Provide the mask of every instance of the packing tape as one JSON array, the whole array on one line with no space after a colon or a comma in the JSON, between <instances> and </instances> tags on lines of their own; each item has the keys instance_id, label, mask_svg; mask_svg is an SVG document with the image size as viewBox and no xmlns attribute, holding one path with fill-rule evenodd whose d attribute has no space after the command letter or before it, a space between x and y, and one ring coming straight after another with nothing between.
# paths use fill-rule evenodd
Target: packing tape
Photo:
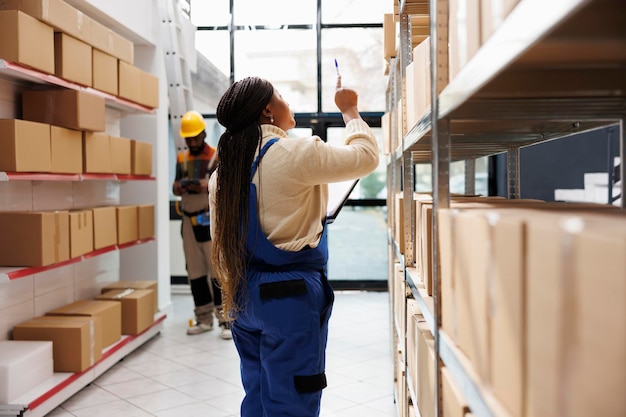
<instances>
[{"instance_id":1,"label":"packing tape","mask_svg":"<svg viewBox=\"0 0 626 417\"><path fill-rule=\"evenodd\" d=\"M125 297L133 293L135 290L131 288L126 288L120 293L114 296L115 299L120 299Z\"/></svg>"},{"instance_id":2,"label":"packing tape","mask_svg":"<svg viewBox=\"0 0 626 417\"><path fill-rule=\"evenodd\" d=\"M559 316L559 324L557 345L558 359L557 370L559 391L557 401L557 409L562 416L571 415L569 398L571 394L572 380L572 374L576 367L574 347L578 338L577 329L578 317L580 313L577 296L578 279L574 265L576 257L575 243L576 237L584 228L584 221L579 217L566 217L560 221L561 233L560 251L562 268L560 276L556 277L559 281L558 285L561 295L561 303L557 310Z\"/></svg>"},{"instance_id":3,"label":"packing tape","mask_svg":"<svg viewBox=\"0 0 626 417\"><path fill-rule=\"evenodd\" d=\"M494 260L496 259L495 246L495 228L500 219L500 215L495 212L488 212L486 215L488 227L487 258L487 274L486 278L487 292L487 317L485 318L487 325L487 342L486 346L487 350L485 358L491 358L492 354L490 341L492 333L492 328L491 324L497 310L495 291L495 280L494 276L495 272ZM492 361L488 359L485 362L485 367L486 375L491 376L491 367Z\"/></svg>"},{"instance_id":4,"label":"packing tape","mask_svg":"<svg viewBox=\"0 0 626 417\"><path fill-rule=\"evenodd\" d=\"M93 318L90 322L89 331L90 329L90 365L94 365L95 361L95 327L94 321Z\"/></svg>"},{"instance_id":5,"label":"packing tape","mask_svg":"<svg viewBox=\"0 0 626 417\"><path fill-rule=\"evenodd\" d=\"M41 11L42 15L41 19L44 21L48 21L50 20L49 11L50 7L49 0L43 0L41 4Z\"/></svg>"},{"instance_id":6,"label":"packing tape","mask_svg":"<svg viewBox=\"0 0 626 417\"><path fill-rule=\"evenodd\" d=\"M458 324L457 315L456 290L456 278L454 262L455 253L455 242L456 216L460 211L456 209L452 209L450 212L450 238L452 239L451 246L451 257L452 261L450 279L450 298L453 302L451 303L452 325L452 329L450 329L450 335L455 344L458 344Z\"/></svg>"},{"instance_id":7,"label":"packing tape","mask_svg":"<svg viewBox=\"0 0 626 417\"><path fill-rule=\"evenodd\" d=\"M77 12L77 23L78 29L82 32L84 29L85 21L86 23L87 19L83 13L84 12L78 11Z\"/></svg>"}]
</instances>

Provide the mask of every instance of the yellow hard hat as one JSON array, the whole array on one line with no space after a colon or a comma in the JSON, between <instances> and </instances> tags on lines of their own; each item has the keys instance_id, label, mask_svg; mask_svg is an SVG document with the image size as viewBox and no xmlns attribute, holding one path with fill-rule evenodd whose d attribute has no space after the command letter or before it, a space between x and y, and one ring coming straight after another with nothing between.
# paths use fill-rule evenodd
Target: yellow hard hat
<instances>
[{"instance_id":1,"label":"yellow hard hat","mask_svg":"<svg viewBox=\"0 0 626 417\"><path fill-rule=\"evenodd\" d=\"M202 116L199 112L195 111L187 111L183 116L181 120L180 132L180 136L184 138L193 137L197 136L204 130L206 125L204 120Z\"/></svg>"}]
</instances>

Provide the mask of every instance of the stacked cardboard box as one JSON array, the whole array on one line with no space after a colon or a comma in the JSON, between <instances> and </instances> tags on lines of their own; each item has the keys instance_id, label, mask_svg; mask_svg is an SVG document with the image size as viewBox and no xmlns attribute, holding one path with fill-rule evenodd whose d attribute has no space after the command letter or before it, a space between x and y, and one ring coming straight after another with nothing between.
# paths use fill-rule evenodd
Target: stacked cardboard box
<instances>
[{"instance_id":1,"label":"stacked cardboard box","mask_svg":"<svg viewBox=\"0 0 626 417\"><path fill-rule=\"evenodd\" d=\"M0 54L3 58L59 77L79 85L90 87L153 108L158 107L158 78L134 65L134 43L62 0L1 0L0 5Z\"/></svg>"},{"instance_id":2,"label":"stacked cardboard box","mask_svg":"<svg viewBox=\"0 0 626 417\"><path fill-rule=\"evenodd\" d=\"M609 206L584 204L544 204L534 208L448 209L440 211L440 241L451 241L442 247L442 327L470 361L482 384L489 387L512 417L528 416L537 417L561 414L565 408L578 416L594 414L619 415L626 413L626 402L616 388L625 386L626 346L626 284L623 279L626 274L626 263L623 253L626 246L626 217ZM612 382L599 386L593 383L598 377ZM602 341L607 332L612 335L610 344Z\"/></svg>"},{"instance_id":3,"label":"stacked cardboard box","mask_svg":"<svg viewBox=\"0 0 626 417\"><path fill-rule=\"evenodd\" d=\"M95 299L100 300L104 300L115 301L121 303L122 315L122 334L131 335L140 334L154 323L154 299L155 295L154 290L148 289L140 289L138 290L127 288L125 289L113 289L102 294Z\"/></svg>"},{"instance_id":4,"label":"stacked cardboard box","mask_svg":"<svg viewBox=\"0 0 626 417\"><path fill-rule=\"evenodd\" d=\"M129 205L125 206L112 206L66 211L34 212L0 212L0 248L0 266L47 266L81 256L95 250L119 244L131 243L141 239L146 239L154 236L154 205Z\"/></svg>"},{"instance_id":5,"label":"stacked cardboard box","mask_svg":"<svg viewBox=\"0 0 626 417\"><path fill-rule=\"evenodd\" d=\"M47 316L55 316L72 317L76 316L83 317L99 317L102 322L102 343L103 347L109 346L119 341L121 337L122 312L120 303L112 301L96 300L80 300L52 310L46 313Z\"/></svg>"}]
</instances>

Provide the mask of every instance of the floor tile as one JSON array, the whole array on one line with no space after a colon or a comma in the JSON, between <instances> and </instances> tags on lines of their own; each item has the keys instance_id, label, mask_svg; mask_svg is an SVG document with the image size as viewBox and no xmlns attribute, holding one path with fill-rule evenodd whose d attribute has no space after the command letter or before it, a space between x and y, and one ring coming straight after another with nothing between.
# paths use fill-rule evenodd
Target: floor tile
<instances>
[{"instance_id":1,"label":"floor tile","mask_svg":"<svg viewBox=\"0 0 626 417\"><path fill-rule=\"evenodd\" d=\"M159 335L154 337L48 415L52 417L93 417L108 416L141 417L145 416L166 417L238 417L240 404L244 394L241 384L238 355L232 340L221 340L217 326L212 332L191 336L186 334L189 319L193 314L193 301L190 295L173 294L172 308ZM392 417L397 415L393 392L393 364L389 336L389 294L385 292L337 292L330 324L327 358L328 387L324 390L321 406L321 417Z\"/></svg>"}]
</instances>

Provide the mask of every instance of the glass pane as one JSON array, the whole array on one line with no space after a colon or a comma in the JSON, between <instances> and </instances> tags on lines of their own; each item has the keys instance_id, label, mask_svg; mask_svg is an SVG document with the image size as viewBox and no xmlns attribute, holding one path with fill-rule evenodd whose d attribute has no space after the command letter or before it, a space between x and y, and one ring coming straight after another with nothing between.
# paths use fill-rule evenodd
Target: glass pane
<instances>
[{"instance_id":1,"label":"glass pane","mask_svg":"<svg viewBox=\"0 0 626 417\"><path fill-rule=\"evenodd\" d=\"M379 165L375 171L360 180L355 189L350 196L351 199L387 199L386 177L387 173L386 159L382 152L382 128L371 128L377 140L379 152ZM341 127L333 127L327 129L327 143L336 144L340 145L344 143L345 137L345 128Z\"/></svg>"},{"instance_id":2,"label":"glass pane","mask_svg":"<svg viewBox=\"0 0 626 417\"><path fill-rule=\"evenodd\" d=\"M191 0L191 22L196 26L225 26L229 24L230 20L229 0Z\"/></svg>"},{"instance_id":3,"label":"glass pane","mask_svg":"<svg viewBox=\"0 0 626 417\"><path fill-rule=\"evenodd\" d=\"M357 207L349 206L343 208L334 223L328 226L329 257L328 268L329 280L353 280L357 281L370 280L387 280L388 266L386 207Z\"/></svg>"},{"instance_id":4,"label":"glass pane","mask_svg":"<svg viewBox=\"0 0 626 417\"><path fill-rule=\"evenodd\" d=\"M217 119L209 118L210 119L205 119L206 125L205 129L207 134L207 138L205 140L208 144L212 146L217 148L218 143L221 135L225 129L218 123Z\"/></svg>"},{"instance_id":5,"label":"glass pane","mask_svg":"<svg viewBox=\"0 0 626 417\"><path fill-rule=\"evenodd\" d=\"M316 45L315 30L247 30L235 32L235 79L239 80L247 76L258 76L269 80L286 100L294 112L315 112L317 108Z\"/></svg>"},{"instance_id":6,"label":"glass pane","mask_svg":"<svg viewBox=\"0 0 626 417\"><path fill-rule=\"evenodd\" d=\"M327 24L365 23L382 23L384 13L393 13L393 3L389 1L355 0L322 0L322 23Z\"/></svg>"},{"instance_id":7,"label":"glass pane","mask_svg":"<svg viewBox=\"0 0 626 417\"><path fill-rule=\"evenodd\" d=\"M292 0L236 0L234 8L235 25L263 25L276 27L287 24L314 24L316 21L317 11L316 0L299 0L295 2Z\"/></svg>"},{"instance_id":8,"label":"glass pane","mask_svg":"<svg viewBox=\"0 0 626 417\"><path fill-rule=\"evenodd\" d=\"M300 127L296 127L291 129L287 132L289 137L301 138L310 137L314 134L312 128L305 127L299 128Z\"/></svg>"},{"instance_id":9,"label":"glass pane","mask_svg":"<svg viewBox=\"0 0 626 417\"><path fill-rule=\"evenodd\" d=\"M427 163L415 164L415 191L420 192L428 192L432 191L432 168L431 164Z\"/></svg>"},{"instance_id":10,"label":"glass pane","mask_svg":"<svg viewBox=\"0 0 626 417\"><path fill-rule=\"evenodd\" d=\"M338 110L334 102L334 94L336 82L336 71L334 62L336 58L344 87L352 87L359 93L359 110L369 112L383 112L386 106L385 99L385 94L387 82L384 73L382 45L382 28L349 28L345 29L322 29L322 112L337 112Z\"/></svg>"},{"instance_id":11,"label":"glass pane","mask_svg":"<svg viewBox=\"0 0 626 417\"><path fill-rule=\"evenodd\" d=\"M196 32L195 42L197 51L203 56L225 76L228 78L230 71L230 49L229 32L225 30L217 31L212 31L200 30Z\"/></svg>"},{"instance_id":12,"label":"glass pane","mask_svg":"<svg viewBox=\"0 0 626 417\"><path fill-rule=\"evenodd\" d=\"M483 157L475 160L475 194L486 196L488 195L488 157ZM465 194L465 161L458 161L451 164L450 177L450 192L452 193Z\"/></svg>"}]
</instances>

